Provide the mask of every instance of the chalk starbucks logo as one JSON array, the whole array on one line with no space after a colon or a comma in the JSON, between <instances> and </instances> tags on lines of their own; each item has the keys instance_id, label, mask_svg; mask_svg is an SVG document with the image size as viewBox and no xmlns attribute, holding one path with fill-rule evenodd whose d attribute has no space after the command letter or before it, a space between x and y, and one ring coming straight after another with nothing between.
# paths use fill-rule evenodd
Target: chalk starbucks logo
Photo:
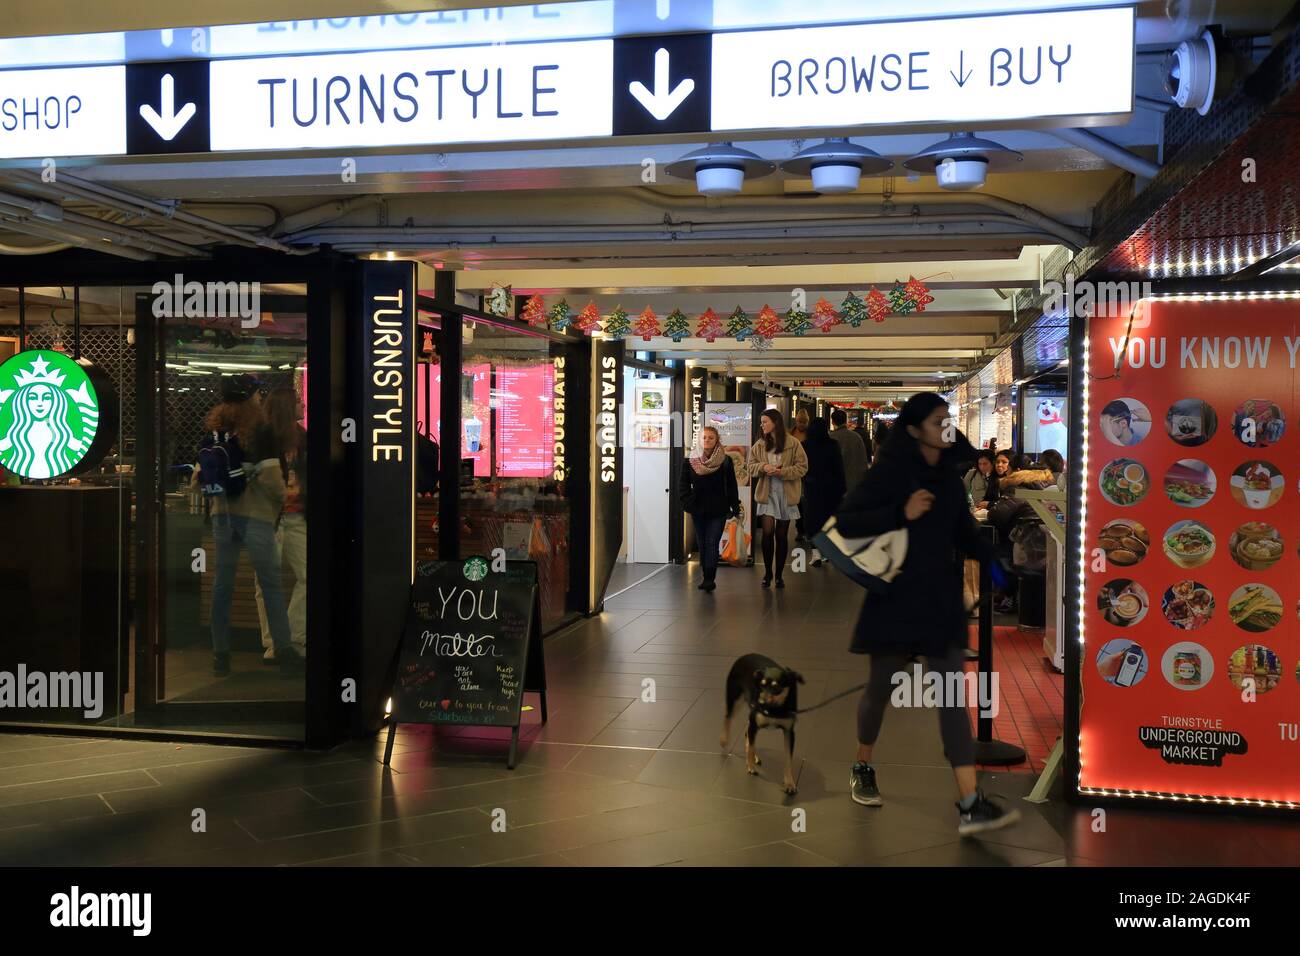
<instances>
[{"instance_id":1,"label":"chalk starbucks logo","mask_svg":"<svg viewBox=\"0 0 1300 956\"><path fill-rule=\"evenodd\" d=\"M476 557L467 560L464 565L464 573L467 579L471 581L481 581L486 577L488 570L488 564L484 559Z\"/></svg>"},{"instance_id":2,"label":"chalk starbucks logo","mask_svg":"<svg viewBox=\"0 0 1300 956\"><path fill-rule=\"evenodd\" d=\"M21 477L32 479L54 478L73 470L90 450L99 425L99 399L84 368L63 354L51 351L33 350L18 353L0 365L0 466Z\"/></svg>"}]
</instances>

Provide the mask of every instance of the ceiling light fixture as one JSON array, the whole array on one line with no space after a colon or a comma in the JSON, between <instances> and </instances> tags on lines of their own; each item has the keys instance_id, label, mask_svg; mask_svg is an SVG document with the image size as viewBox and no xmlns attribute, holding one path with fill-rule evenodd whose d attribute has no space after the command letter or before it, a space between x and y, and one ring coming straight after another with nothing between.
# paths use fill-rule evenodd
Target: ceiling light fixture
<instances>
[{"instance_id":1,"label":"ceiling light fixture","mask_svg":"<svg viewBox=\"0 0 1300 956\"><path fill-rule=\"evenodd\" d=\"M970 190L983 187L988 171L1002 172L1016 167L1024 158L1022 154L993 141L977 137L970 133L952 133L946 140L935 143L903 162L904 168L918 172L934 172L939 186L951 190Z\"/></svg>"},{"instance_id":2,"label":"ceiling light fixture","mask_svg":"<svg viewBox=\"0 0 1300 956\"><path fill-rule=\"evenodd\" d=\"M693 151L665 167L665 172L674 177L695 179L698 191L704 196L732 196L740 193L745 179L756 178L768 175L776 169L775 163L763 159L753 152L736 147L728 141L709 145Z\"/></svg>"},{"instance_id":3,"label":"ceiling light fixture","mask_svg":"<svg viewBox=\"0 0 1300 956\"><path fill-rule=\"evenodd\" d=\"M822 143L805 148L790 159L780 163L783 172L802 177L811 176L814 191L830 194L853 192L857 190L861 176L884 173L894 166L892 161L865 147L854 144L847 138L828 138Z\"/></svg>"}]
</instances>

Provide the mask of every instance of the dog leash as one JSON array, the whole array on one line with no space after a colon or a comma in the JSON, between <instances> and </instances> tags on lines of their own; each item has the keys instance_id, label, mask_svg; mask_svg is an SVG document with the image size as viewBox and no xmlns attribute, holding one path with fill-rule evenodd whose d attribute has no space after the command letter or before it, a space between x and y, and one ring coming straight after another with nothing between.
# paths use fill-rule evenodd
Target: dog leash
<instances>
[{"instance_id":1,"label":"dog leash","mask_svg":"<svg viewBox=\"0 0 1300 956\"><path fill-rule=\"evenodd\" d=\"M809 712L823 707L836 700L864 689L869 685L865 682L833 696L817 704L810 707L797 709L795 713L799 714Z\"/></svg>"}]
</instances>

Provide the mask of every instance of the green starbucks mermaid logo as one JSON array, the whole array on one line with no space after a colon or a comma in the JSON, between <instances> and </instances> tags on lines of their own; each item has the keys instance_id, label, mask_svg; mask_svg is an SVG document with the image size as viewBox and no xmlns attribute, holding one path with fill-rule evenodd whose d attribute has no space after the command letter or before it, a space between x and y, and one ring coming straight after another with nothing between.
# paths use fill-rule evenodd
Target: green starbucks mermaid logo
<instances>
[{"instance_id":1,"label":"green starbucks mermaid logo","mask_svg":"<svg viewBox=\"0 0 1300 956\"><path fill-rule=\"evenodd\" d=\"M6 470L27 479L51 479L75 469L89 451L99 425L99 400L84 368L65 355L54 351L34 350L18 353L0 365L0 463Z\"/></svg>"}]
</instances>

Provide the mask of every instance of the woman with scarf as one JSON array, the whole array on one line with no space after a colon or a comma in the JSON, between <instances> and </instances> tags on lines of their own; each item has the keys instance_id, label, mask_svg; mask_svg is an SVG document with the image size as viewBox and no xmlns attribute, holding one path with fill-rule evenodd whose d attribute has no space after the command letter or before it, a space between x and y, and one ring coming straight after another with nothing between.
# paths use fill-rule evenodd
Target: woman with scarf
<instances>
[{"instance_id":1,"label":"woman with scarf","mask_svg":"<svg viewBox=\"0 0 1300 956\"><path fill-rule=\"evenodd\" d=\"M680 490L683 507L692 517L700 550L703 578L699 588L711 593L716 587L716 574L719 561L719 546L727 518L739 515L740 505L735 467L722 447L717 429L706 425L700 432L700 443L688 460L683 463Z\"/></svg>"},{"instance_id":2,"label":"woman with scarf","mask_svg":"<svg viewBox=\"0 0 1300 956\"><path fill-rule=\"evenodd\" d=\"M912 395L901 410L880 457L864 479L848 495L836 517L838 530L847 538L862 538L904 528L908 533L907 552L900 571L885 593L866 596L849 650L871 656L869 682L857 708L857 760L851 769L851 797L866 807L882 805L871 756L895 685L895 675L909 673L913 657L924 656L927 674L936 674L946 693L937 710L944 751L954 773L958 795L958 832L963 836L1006 826L1020 817L1017 810L1005 810L988 800L978 786L968 706L972 703L950 689L965 685L967 625L963 596L963 555L994 561L992 548L979 534L967 501L960 474L974 461L977 452L952 424L947 401L933 392ZM1002 576L995 562L992 566L995 580Z\"/></svg>"}]
</instances>

